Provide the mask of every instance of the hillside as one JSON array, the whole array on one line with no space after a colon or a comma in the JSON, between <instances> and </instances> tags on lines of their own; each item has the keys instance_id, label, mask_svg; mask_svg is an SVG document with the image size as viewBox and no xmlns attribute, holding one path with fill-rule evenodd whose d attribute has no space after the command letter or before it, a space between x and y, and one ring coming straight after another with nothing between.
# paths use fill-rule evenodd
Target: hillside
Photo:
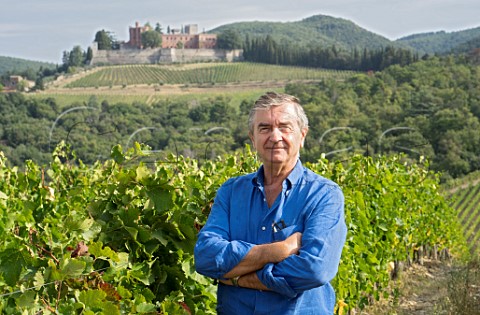
<instances>
[{"instance_id":1,"label":"hillside","mask_svg":"<svg viewBox=\"0 0 480 315\"><path fill-rule=\"evenodd\" d=\"M478 43L478 39L480 36L480 27L470 29L461 31L451 32L440 31L438 32L432 32L412 35L401 38L396 41L397 43L401 43L412 47L424 53L434 54L437 53L441 54L453 52L457 47L477 39L476 43Z\"/></svg>"},{"instance_id":2,"label":"hillside","mask_svg":"<svg viewBox=\"0 0 480 315\"><path fill-rule=\"evenodd\" d=\"M20 73L30 69L37 71L41 68L49 68L54 69L55 65L52 63L42 62L23 59L10 57L0 56L0 76L10 71L11 72Z\"/></svg>"},{"instance_id":3,"label":"hillside","mask_svg":"<svg viewBox=\"0 0 480 315\"><path fill-rule=\"evenodd\" d=\"M227 30L234 30L244 37L265 37L269 35L275 40L280 43L304 46L315 46L330 47L334 45L339 48L350 49L355 47L360 48L364 48L375 49L391 45L399 47L404 45L401 43L395 43L384 37L362 28L349 20L322 15L316 15L299 21L291 22L263 22L259 21L251 22L239 22L223 25L210 31L210 33L221 33Z\"/></svg>"},{"instance_id":4,"label":"hillside","mask_svg":"<svg viewBox=\"0 0 480 315\"><path fill-rule=\"evenodd\" d=\"M478 37L474 37L474 38L455 47L454 46L453 52L456 53L465 53L470 54L475 51L475 50L480 48L480 34Z\"/></svg>"},{"instance_id":5,"label":"hillside","mask_svg":"<svg viewBox=\"0 0 480 315\"><path fill-rule=\"evenodd\" d=\"M269 35L277 42L285 44L292 44L306 47L313 46L330 47L334 45L338 48L349 50L355 48L377 49L388 46L393 46L399 48L410 48L420 53L439 54L454 52L466 52L456 48L467 43L476 45L480 36L480 27L454 32L447 32L443 31L414 34L392 41L382 36L365 29L348 20L324 15L315 15L299 21L289 22L266 22L262 21L248 22L239 22L223 25L213 29L208 33L221 33L227 30L235 30L244 38L265 37Z\"/></svg>"},{"instance_id":6,"label":"hillside","mask_svg":"<svg viewBox=\"0 0 480 315\"><path fill-rule=\"evenodd\" d=\"M450 201L451 206L456 209L460 221L462 225L464 234L468 242L469 248L472 253L480 254L480 180L479 178L480 172L477 171L469 174L468 176L452 181L444 186L446 196Z\"/></svg>"},{"instance_id":7,"label":"hillside","mask_svg":"<svg viewBox=\"0 0 480 315\"><path fill-rule=\"evenodd\" d=\"M210 85L246 82L285 81L300 80L321 80L329 78L344 79L351 76L354 72L346 71L339 71L298 67L293 67L244 62L242 63L210 63L167 65L132 65L99 67L92 71L85 73L83 77L72 78L71 82L65 85L66 88L85 88L142 85L172 85L206 84ZM56 85L63 85L60 80Z\"/></svg>"}]
</instances>

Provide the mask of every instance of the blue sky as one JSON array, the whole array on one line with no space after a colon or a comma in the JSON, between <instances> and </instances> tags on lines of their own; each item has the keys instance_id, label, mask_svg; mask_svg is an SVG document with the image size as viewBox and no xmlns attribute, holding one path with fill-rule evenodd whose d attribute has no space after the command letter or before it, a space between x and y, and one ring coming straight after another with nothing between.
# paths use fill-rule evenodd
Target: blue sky
<instances>
[{"instance_id":1,"label":"blue sky","mask_svg":"<svg viewBox=\"0 0 480 315\"><path fill-rule=\"evenodd\" d=\"M78 45L85 49L90 45L97 31L103 29L113 32L119 40L128 40L128 27L134 25L137 20L142 24L149 22L153 25L158 22L165 28L169 25L177 28L186 24L197 24L200 30L208 30L224 24L243 21L297 21L316 14L322 14L347 19L368 30L393 40L410 34L443 30L451 32L480 26L480 1L476 0L318 0L314 1L300 0L210 0L135 0L24 0L18 1L0 0L0 56L6 56L61 63L62 52Z\"/></svg>"}]
</instances>

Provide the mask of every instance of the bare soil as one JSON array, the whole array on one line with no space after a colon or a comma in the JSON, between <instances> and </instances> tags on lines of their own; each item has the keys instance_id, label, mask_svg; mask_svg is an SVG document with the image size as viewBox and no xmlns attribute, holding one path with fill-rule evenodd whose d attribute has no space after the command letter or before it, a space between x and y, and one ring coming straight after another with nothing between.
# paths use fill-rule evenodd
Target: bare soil
<instances>
[{"instance_id":1,"label":"bare soil","mask_svg":"<svg viewBox=\"0 0 480 315\"><path fill-rule=\"evenodd\" d=\"M448 296L447 285L450 275L451 266L448 262L442 261L425 260L423 265L415 264L411 266L400 275L400 279L395 281L395 285L398 289L398 295L392 297L387 300L382 300L367 308L356 313L364 315L408 315L412 314L421 315L427 315L438 314L436 315L450 314L447 310Z\"/></svg>"}]
</instances>

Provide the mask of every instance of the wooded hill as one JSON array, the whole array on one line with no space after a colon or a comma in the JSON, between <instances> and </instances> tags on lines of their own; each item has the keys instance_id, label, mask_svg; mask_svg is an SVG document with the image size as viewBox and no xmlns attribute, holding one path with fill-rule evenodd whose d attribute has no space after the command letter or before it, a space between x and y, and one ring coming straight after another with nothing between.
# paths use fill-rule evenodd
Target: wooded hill
<instances>
[{"instance_id":1,"label":"wooded hill","mask_svg":"<svg viewBox=\"0 0 480 315\"><path fill-rule=\"evenodd\" d=\"M35 61L18 58L0 56L0 76L8 72L13 72L16 74L27 71L29 69L35 72L42 68L52 68L50 69L56 68L54 64L46 62Z\"/></svg>"},{"instance_id":2,"label":"wooded hill","mask_svg":"<svg viewBox=\"0 0 480 315\"><path fill-rule=\"evenodd\" d=\"M350 50L355 49L368 49L373 50L390 46L397 48L408 48L420 53L439 54L449 53L456 50L457 46L480 37L480 27L468 30L453 32L434 32L412 35L396 40L391 40L367 30L346 19L322 15L316 15L299 21L289 22L264 22L260 21L250 22L239 22L223 25L210 31L212 33L221 33L227 30L237 31L243 38L250 37L265 37L269 34L276 42L287 45L295 45L307 47L312 46L329 47L334 46L340 49Z\"/></svg>"},{"instance_id":3,"label":"wooded hill","mask_svg":"<svg viewBox=\"0 0 480 315\"><path fill-rule=\"evenodd\" d=\"M442 54L454 52L455 53L460 53L469 52L474 48L480 47L480 27L454 32L447 32L443 31L426 33L412 35L398 39L396 42L410 46L423 53L436 54Z\"/></svg>"},{"instance_id":4,"label":"wooded hill","mask_svg":"<svg viewBox=\"0 0 480 315\"><path fill-rule=\"evenodd\" d=\"M227 30L234 30L244 37L263 37L270 35L277 42L283 44L290 44L307 47L314 46L330 47L335 45L339 49L365 48L376 49L393 44L390 40L360 27L348 20L322 15L317 15L295 22L238 22L224 25L216 28L210 31L212 33L221 33Z\"/></svg>"}]
</instances>

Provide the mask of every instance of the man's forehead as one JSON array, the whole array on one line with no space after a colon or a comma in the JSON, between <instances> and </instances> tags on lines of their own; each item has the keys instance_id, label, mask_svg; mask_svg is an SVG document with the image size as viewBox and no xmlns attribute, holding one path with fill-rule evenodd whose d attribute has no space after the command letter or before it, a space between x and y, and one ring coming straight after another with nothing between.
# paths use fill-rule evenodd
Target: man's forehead
<instances>
[{"instance_id":1,"label":"man's forehead","mask_svg":"<svg viewBox=\"0 0 480 315\"><path fill-rule=\"evenodd\" d=\"M274 116L279 119L284 120L296 120L296 115L295 110L293 106L289 104L286 104L282 105L272 106L269 108L261 109L257 109L255 117L258 121L258 119L270 118Z\"/></svg>"},{"instance_id":2,"label":"man's forehead","mask_svg":"<svg viewBox=\"0 0 480 315\"><path fill-rule=\"evenodd\" d=\"M275 115L267 112L263 114L257 115L255 121L258 123L274 121L275 122L283 122L281 123L293 122L297 121L296 116L290 113L286 112L276 113Z\"/></svg>"}]
</instances>

